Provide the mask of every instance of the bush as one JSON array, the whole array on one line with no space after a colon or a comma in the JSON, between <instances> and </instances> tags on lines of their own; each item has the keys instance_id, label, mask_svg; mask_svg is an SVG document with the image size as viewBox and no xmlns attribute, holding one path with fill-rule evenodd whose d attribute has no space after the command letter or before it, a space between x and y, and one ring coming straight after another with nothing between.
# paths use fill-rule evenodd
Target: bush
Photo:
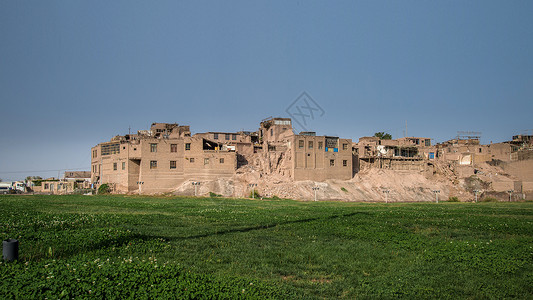
<instances>
[{"instance_id":1,"label":"bush","mask_svg":"<svg viewBox=\"0 0 533 300\"><path fill-rule=\"evenodd\" d=\"M209 192L209 195L211 198L222 197L222 195L211 192Z\"/></svg>"},{"instance_id":2,"label":"bush","mask_svg":"<svg viewBox=\"0 0 533 300\"><path fill-rule=\"evenodd\" d=\"M255 190L253 190L250 192L250 196L248 197L252 198L254 197L256 198L260 198L260 195L257 190L253 189Z\"/></svg>"},{"instance_id":3,"label":"bush","mask_svg":"<svg viewBox=\"0 0 533 300\"><path fill-rule=\"evenodd\" d=\"M342 187L341 186L341 191L346 192L348 192L346 188Z\"/></svg>"},{"instance_id":4,"label":"bush","mask_svg":"<svg viewBox=\"0 0 533 300\"><path fill-rule=\"evenodd\" d=\"M460 202L458 197L454 196L450 196L452 197L449 197L448 202Z\"/></svg>"},{"instance_id":5,"label":"bush","mask_svg":"<svg viewBox=\"0 0 533 300\"><path fill-rule=\"evenodd\" d=\"M485 198L484 198L480 201L485 202L498 202L498 199L491 197L487 197Z\"/></svg>"},{"instance_id":6,"label":"bush","mask_svg":"<svg viewBox=\"0 0 533 300\"><path fill-rule=\"evenodd\" d=\"M275 195L270 199L275 200L280 200L282 199Z\"/></svg>"},{"instance_id":7,"label":"bush","mask_svg":"<svg viewBox=\"0 0 533 300\"><path fill-rule=\"evenodd\" d=\"M108 194L110 192L110 188L109 188L108 184L103 184L99 186L98 190L98 194Z\"/></svg>"}]
</instances>

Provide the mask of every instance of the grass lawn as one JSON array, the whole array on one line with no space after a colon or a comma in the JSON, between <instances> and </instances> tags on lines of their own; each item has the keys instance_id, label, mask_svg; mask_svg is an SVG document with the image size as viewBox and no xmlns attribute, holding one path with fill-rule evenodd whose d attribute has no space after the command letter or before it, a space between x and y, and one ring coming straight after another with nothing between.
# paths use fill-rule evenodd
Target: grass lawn
<instances>
[{"instance_id":1,"label":"grass lawn","mask_svg":"<svg viewBox=\"0 0 533 300\"><path fill-rule=\"evenodd\" d=\"M15 238L20 241L20 259L16 263L0 263L0 298L70 298L74 297L121 298L282 298L502 298L508 297L533 298L533 203L420 203L380 204L325 202L300 202L288 200L243 200L239 199L121 196L8 196L0 196L0 232L2 239Z\"/></svg>"}]
</instances>

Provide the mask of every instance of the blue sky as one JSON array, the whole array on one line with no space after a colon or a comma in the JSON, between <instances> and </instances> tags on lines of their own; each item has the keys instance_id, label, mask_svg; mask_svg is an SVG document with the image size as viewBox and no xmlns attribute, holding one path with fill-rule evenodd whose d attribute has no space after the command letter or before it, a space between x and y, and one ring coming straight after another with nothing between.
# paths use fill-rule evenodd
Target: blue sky
<instances>
[{"instance_id":1,"label":"blue sky","mask_svg":"<svg viewBox=\"0 0 533 300\"><path fill-rule=\"evenodd\" d=\"M394 138L403 137L406 121L409 136L428 136L439 142L452 138L460 131L481 131L483 143L506 141L519 132L533 134L533 32L533 1L160 1L1 1L0 7L0 97L3 109L0 124L3 134L0 144L0 176L3 180L22 178L29 175L57 176L57 171L41 172L45 170L90 168L90 147L107 140L115 135L148 128L152 122L173 122L190 125L193 132L255 130L260 120L270 116L287 116L286 108L305 90L324 110L324 114L309 121L307 129L353 139L383 131L390 132Z\"/></svg>"}]
</instances>

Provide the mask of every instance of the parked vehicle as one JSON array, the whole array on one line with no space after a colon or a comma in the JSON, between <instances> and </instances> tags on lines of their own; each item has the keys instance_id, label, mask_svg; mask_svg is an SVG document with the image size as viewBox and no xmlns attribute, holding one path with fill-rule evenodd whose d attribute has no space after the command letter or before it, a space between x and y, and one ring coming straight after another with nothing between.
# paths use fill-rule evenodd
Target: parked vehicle
<instances>
[{"instance_id":1,"label":"parked vehicle","mask_svg":"<svg viewBox=\"0 0 533 300\"><path fill-rule=\"evenodd\" d=\"M12 193L12 183L10 182L0 182L0 194L8 194Z\"/></svg>"}]
</instances>

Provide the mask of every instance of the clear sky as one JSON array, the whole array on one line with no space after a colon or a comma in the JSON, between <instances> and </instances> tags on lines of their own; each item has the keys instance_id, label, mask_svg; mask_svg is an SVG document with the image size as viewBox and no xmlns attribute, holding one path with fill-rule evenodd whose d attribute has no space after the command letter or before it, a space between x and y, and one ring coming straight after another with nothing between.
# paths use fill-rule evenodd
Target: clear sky
<instances>
[{"instance_id":1,"label":"clear sky","mask_svg":"<svg viewBox=\"0 0 533 300\"><path fill-rule=\"evenodd\" d=\"M406 122L409 136L432 137L436 143L452 138L460 131L481 131L483 143L507 141L515 134L533 133L533 1L187 1L4 1L0 2L0 97L1 101L0 178L10 180L32 175L57 176L58 171L43 172L43 170L90 169L90 147L117 135L148 128L152 122L174 122L191 126L192 132L256 130L261 119L271 116L288 117L287 108L306 91L325 112L308 120L306 127L320 135L334 135L354 139L387 130L395 138L403 136Z\"/></svg>"}]
</instances>

